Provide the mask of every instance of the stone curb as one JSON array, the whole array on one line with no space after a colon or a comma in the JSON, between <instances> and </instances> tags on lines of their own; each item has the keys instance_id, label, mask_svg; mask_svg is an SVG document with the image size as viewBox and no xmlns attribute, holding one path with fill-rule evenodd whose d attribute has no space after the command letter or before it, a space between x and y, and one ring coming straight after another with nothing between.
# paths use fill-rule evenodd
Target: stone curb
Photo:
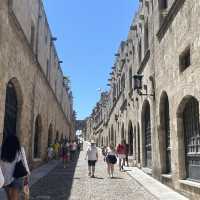
<instances>
[{"instance_id":1,"label":"stone curb","mask_svg":"<svg viewBox=\"0 0 200 200\"><path fill-rule=\"evenodd\" d=\"M125 171L132 177L140 184L150 193L160 200L189 200L189 199L176 192L170 188L164 185L155 179L145 173L141 170L135 167L127 167L123 168L128 171Z\"/></svg>"}]
</instances>

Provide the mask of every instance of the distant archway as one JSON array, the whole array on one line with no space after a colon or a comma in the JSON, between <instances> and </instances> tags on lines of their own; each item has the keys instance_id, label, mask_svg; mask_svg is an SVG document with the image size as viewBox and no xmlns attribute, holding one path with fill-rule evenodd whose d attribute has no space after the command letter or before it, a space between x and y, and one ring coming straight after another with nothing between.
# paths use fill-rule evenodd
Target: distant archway
<instances>
[{"instance_id":1,"label":"distant archway","mask_svg":"<svg viewBox=\"0 0 200 200\"><path fill-rule=\"evenodd\" d=\"M132 157L133 153L133 141L134 139L133 134L133 130L132 123L133 122L129 121L128 132L128 137L129 151L129 155L131 155Z\"/></svg>"}]
</instances>

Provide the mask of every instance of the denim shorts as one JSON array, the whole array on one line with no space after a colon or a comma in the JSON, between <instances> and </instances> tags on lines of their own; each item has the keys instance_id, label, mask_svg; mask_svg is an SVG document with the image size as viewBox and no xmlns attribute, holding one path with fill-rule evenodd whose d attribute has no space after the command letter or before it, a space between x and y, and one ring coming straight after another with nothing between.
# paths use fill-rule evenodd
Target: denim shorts
<instances>
[{"instance_id":1,"label":"denim shorts","mask_svg":"<svg viewBox=\"0 0 200 200\"><path fill-rule=\"evenodd\" d=\"M18 190L19 191L21 191L23 188L24 182L24 178L22 177L23 178L14 179L13 182L6 186L4 187L9 188L14 188Z\"/></svg>"}]
</instances>

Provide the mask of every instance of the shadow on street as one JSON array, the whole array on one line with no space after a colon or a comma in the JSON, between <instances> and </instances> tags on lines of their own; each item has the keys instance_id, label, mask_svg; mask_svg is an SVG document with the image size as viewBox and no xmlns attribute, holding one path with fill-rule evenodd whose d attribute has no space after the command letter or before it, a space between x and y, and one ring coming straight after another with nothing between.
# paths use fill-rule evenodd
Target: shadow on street
<instances>
[{"instance_id":1,"label":"shadow on street","mask_svg":"<svg viewBox=\"0 0 200 200\"><path fill-rule=\"evenodd\" d=\"M54 169L46 176L42 178L35 184L31 187L30 192L30 200L67 200L70 196L71 191L74 178L75 179L81 179L78 177L74 177L74 175L77 164L79 157L80 152L77 152L76 156L73 161L69 161L66 168L63 167L63 164L60 164Z\"/></svg>"}]
</instances>

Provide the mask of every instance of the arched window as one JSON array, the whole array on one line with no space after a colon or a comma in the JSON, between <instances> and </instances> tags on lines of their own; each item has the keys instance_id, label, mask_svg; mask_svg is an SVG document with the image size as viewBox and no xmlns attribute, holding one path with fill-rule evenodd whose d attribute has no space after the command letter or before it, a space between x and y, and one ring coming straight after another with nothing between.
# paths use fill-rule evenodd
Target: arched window
<instances>
[{"instance_id":1,"label":"arched window","mask_svg":"<svg viewBox=\"0 0 200 200\"><path fill-rule=\"evenodd\" d=\"M4 139L6 136L15 135L16 135L17 131L17 125L18 105L17 96L14 84L10 81L7 85L6 92L5 111L4 122L4 131L3 129L4 135Z\"/></svg>"},{"instance_id":2,"label":"arched window","mask_svg":"<svg viewBox=\"0 0 200 200\"><path fill-rule=\"evenodd\" d=\"M143 113L142 120L143 126L144 142L144 148L145 166L151 168L152 166L152 159L151 142L151 128L150 111L150 106L148 102L145 102L143 109Z\"/></svg>"},{"instance_id":3,"label":"arched window","mask_svg":"<svg viewBox=\"0 0 200 200\"><path fill-rule=\"evenodd\" d=\"M41 138L42 126L41 119L40 115L38 115L35 122L35 126L34 141L34 147L33 154L34 158L40 158L41 152Z\"/></svg>"},{"instance_id":4,"label":"arched window","mask_svg":"<svg viewBox=\"0 0 200 200\"><path fill-rule=\"evenodd\" d=\"M200 181L200 138L199 119L199 105L198 101L194 98L192 97L186 104L183 113L183 114L184 135L186 148L185 147L186 157L186 164L187 178L196 180Z\"/></svg>"}]
</instances>

